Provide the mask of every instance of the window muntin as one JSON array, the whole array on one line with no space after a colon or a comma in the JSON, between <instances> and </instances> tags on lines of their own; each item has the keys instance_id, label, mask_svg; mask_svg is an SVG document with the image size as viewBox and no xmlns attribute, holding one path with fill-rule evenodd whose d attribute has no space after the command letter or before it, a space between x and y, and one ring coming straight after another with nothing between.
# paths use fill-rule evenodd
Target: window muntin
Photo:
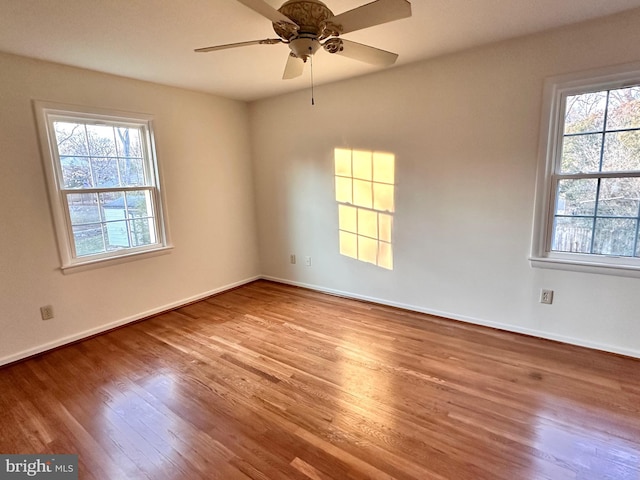
<instances>
[{"instance_id":1,"label":"window muntin","mask_svg":"<svg viewBox=\"0 0 640 480\"><path fill-rule=\"evenodd\" d=\"M606 89L590 92L564 95L560 104L564 106L564 116L561 126L559 153L552 180L554 195L550 251L593 255L638 258L640 251L639 233L640 217L640 86L627 87Z\"/></svg>"},{"instance_id":2,"label":"window muntin","mask_svg":"<svg viewBox=\"0 0 640 480\"><path fill-rule=\"evenodd\" d=\"M162 249L167 246L160 191L159 175L154 151L150 117L133 115L122 116L116 114L36 104L39 114L39 123L45 147L45 165L50 187L50 194L62 260L63 268L103 260Z\"/></svg>"}]
</instances>

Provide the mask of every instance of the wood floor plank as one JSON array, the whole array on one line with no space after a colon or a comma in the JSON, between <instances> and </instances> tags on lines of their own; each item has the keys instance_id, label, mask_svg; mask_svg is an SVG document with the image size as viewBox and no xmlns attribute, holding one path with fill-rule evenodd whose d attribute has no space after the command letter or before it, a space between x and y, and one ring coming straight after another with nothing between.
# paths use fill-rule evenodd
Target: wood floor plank
<instances>
[{"instance_id":1,"label":"wood floor plank","mask_svg":"<svg viewBox=\"0 0 640 480\"><path fill-rule=\"evenodd\" d=\"M79 453L81 479L288 479L309 480L344 479L551 479L640 479L640 360L634 359L264 281L258 281L122 328L0 369L0 453Z\"/></svg>"}]
</instances>

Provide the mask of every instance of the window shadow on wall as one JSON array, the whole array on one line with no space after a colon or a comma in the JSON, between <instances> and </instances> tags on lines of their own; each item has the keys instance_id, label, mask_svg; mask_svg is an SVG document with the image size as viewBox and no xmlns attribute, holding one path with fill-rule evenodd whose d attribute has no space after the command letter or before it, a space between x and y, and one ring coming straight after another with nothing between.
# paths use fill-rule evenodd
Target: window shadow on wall
<instances>
[{"instance_id":1,"label":"window shadow on wall","mask_svg":"<svg viewBox=\"0 0 640 480\"><path fill-rule=\"evenodd\" d=\"M352 149L336 148L334 152L335 170L335 188L339 219L339 245L341 254L364 262L370 263L389 270L393 270L392 231L393 225L395 178L395 155L391 153Z\"/></svg>"}]
</instances>

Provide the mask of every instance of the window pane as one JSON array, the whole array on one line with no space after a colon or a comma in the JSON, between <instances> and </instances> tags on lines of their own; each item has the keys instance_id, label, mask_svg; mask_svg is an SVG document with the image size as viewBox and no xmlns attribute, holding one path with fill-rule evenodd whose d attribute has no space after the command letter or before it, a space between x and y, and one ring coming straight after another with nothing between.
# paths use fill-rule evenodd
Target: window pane
<instances>
[{"instance_id":1,"label":"window pane","mask_svg":"<svg viewBox=\"0 0 640 480\"><path fill-rule=\"evenodd\" d=\"M353 150L353 177L364 180L372 181L372 152L368 151L363 151Z\"/></svg>"},{"instance_id":2,"label":"window pane","mask_svg":"<svg viewBox=\"0 0 640 480\"><path fill-rule=\"evenodd\" d=\"M627 131L625 132L606 133L605 138L605 144L602 171L623 171L640 170L640 131Z\"/></svg>"},{"instance_id":3,"label":"window pane","mask_svg":"<svg viewBox=\"0 0 640 480\"><path fill-rule=\"evenodd\" d=\"M639 212L640 204L640 178L607 178L601 180L601 184L598 203L598 216L626 216L637 217Z\"/></svg>"},{"instance_id":4,"label":"window pane","mask_svg":"<svg viewBox=\"0 0 640 480\"><path fill-rule=\"evenodd\" d=\"M607 119L607 130L631 128L640 128L640 87L636 86L634 87L619 89L610 91L608 112Z\"/></svg>"},{"instance_id":5,"label":"window pane","mask_svg":"<svg viewBox=\"0 0 640 480\"><path fill-rule=\"evenodd\" d=\"M142 246L156 243L155 229L152 218L137 218L129 221L129 226L132 246Z\"/></svg>"},{"instance_id":6,"label":"window pane","mask_svg":"<svg viewBox=\"0 0 640 480\"><path fill-rule=\"evenodd\" d=\"M597 218L596 222L593 253L607 255L633 256L634 252L634 239L636 235L636 220L624 219Z\"/></svg>"},{"instance_id":7,"label":"window pane","mask_svg":"<svg viewBox=\"0 0 640 480\"><path fill-rule=\"evenodd\" d=\"M86 125L89 147L89 155L96 156L112 157L117 156L114 135L114 129L112 126L96 125Z\"/></svg>"},{"instance_id":8,"label":"window pane","mask_svg":"<svg viewBox=\"0 0 640 480\"><path fill-rule=\"evenodd\" d=\"M130 247L128 228L128 222L124 221L117 221L113 222L107 222L105 225L106 229L107 249L112 250Z\"/></svg>"},{"instance_id":9,"label":"window pane","mask_svg":"<svg viewBox=\"0 0 640 480\"><path fill-rule=\"evenodd\" d=\"M98 194L71 194L67 196L68 206L72 225L76 225L101 222L100 209L98 203Z\"/></svg>"},{"instance_id":10,"label":"window pane","mask_svg":"<svg viewBox=\"0 0 640 480\"><path fill-rule=\"evenodd\" d=\"M80 157L60 156L60 162L62 171L64 188L66 189L85 188L89 188L93 187L93 183L92 179L89 159L85 157Z\"/></svg>"},{"instance_id":11,"label":"window pane","mask_svg":"<svg viewBox=\"0 0 640 480\"><path fill-rule=\"evenodd\" d=\"M88 154L87 142L85 132L84 124L73 123L69 122L59 122L54 122L54 127L59 155L78 155L87 156Z\"/></svg>"},{"instance_id":12,"label":"window pane","mask_svg":"<svg viewBox=\"0 0 640 480\"><path fill-rule=\"evenodd\" d=\"M101 188L108 187L120 186L118 171L118 164L116 159L112 158L91 158L91 164L93 171L94 183L96 186Z\"/></svg>"},{"instance_id":13,"label":"window pane","mask_svg":"<svg viewBox=\"0 0 640 480\"><path fill-rule=\"evenodd\" d=\"M149 185L145 181L145 176L143 160L142 158L119 158L120 181L122 186L138 186Z\"/></svg>"},{"instance_id":14,"label":"window pane","mask_svg":"<svg viewBox=\"0 0 640 480\"><path fill-rule=\"evenodd\" d=\"M74 240L77 256L83 256L97 254L105 252L105 245L102 226L101 224L89 224L91 225L73 226L73 232Z\"/></svg>"},{"instance_id":15,"label":"window pane","mask_svg":"<svg viewBox=\"0 0 640 480\"><path fill-rule=\"evenodd\" d=\"M126 219L125 208L125 198L123 192L107 192L99 194L99 199L103 214L106 221Z\"/></svg>"},{"instance_id":16,"label":"window pane","mask_svg":"<svg viewBox=\"0 0 640 480\"><path fill-rule=\"evenodd\" d=\"M587 135L581 135L564 137L562 146L561 169L561 173L598 172L600 167L600 161L602 134L589 134Z\"/></svg>"},{"instance_id":17,"label":"window pane","mask_svg":"<svg viewBox=\"0 0 640 480\"><path fill-rule=\"evenodd\" d=\"M557 217L554 222L552 250L564 252L590 253L592 233L593 220L588 218L564 217Z\"/></svg>"},{"instance_id":18,"label":"window pane","mask_svg":"<svg viewBox=\"0 0 640 480\"><path fill-rule=\"evenodd\" d=\"M597 186L597 179L565 179L558 182L558 191L556 205L556 215L594 215Z\"/></svg>"},{"instance_id":19,"label":"window pane","mask_svg":"<svg viewBox=\"0 0 640 480\"><path fill-rule=\"evenodd\" d=\"M574 96L570 96L566 99L565 122L564 134L588 132L602 131L604 123L604 115L606 103L606 91L601 92L589 93Z\"/></svg>"},{"instance_id":20,"label":"window pane","mask_svg":"<svg viewBox=\"0 0 640 480\"><path fill-rule=\"evenodd\" d=\"M149 191L141 191L137 192L126 192L126 198L127 210L129 217L145 217L152 216L153 212L151 194Z\"/></svg>"},{"instance_id":21,"label":"window pane","mask_svg":"<svg viewBox=\"0 0 640 480\"><path fill-rule=\"evenodd\" d=\"M117 155L123 157L143 157L142 152L140 136L140 130L135 128L117 127L119 128L115 128L115 137L117 148Z\"/></svg>"}]
</instances>

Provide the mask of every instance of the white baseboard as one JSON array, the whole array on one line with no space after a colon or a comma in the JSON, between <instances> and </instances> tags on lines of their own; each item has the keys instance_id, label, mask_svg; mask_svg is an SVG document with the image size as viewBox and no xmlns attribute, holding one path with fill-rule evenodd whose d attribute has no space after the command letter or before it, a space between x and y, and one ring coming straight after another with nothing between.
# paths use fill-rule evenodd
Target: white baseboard
<instances>
[{"instance_id":1,"label":"white baseboard","mask_svg":"<svg viewBox=\"0 0 640 480\"><path fill-rule=\"evenodd\" d=\"M261 276L255 276L205 292L183 299L125 318L68 336L1 358L0 359L0 366L15 362L89 337L105 332L124 325L168 311L173 310L180 307L206 298L219 293L235 288L262 278Z\"/></svg>"},{"instance_id":2,"label":"white baseboard","mask_svg":"<svg viewBox=\"0 0 640 480\"><path fill-rule=\"evenodd\" d=\"M263 275L252 277L183 299L125 318L65 337L10 355L0 358L0 366L8 364L66 345L163 312L169 311L260 279L301 287L316 291L403 309L469 323L560 342L592 349L599 350L631 357L640 358L640 351L576 338L559 335L553 333L520 327L457 314L449 312L430 309L417 306L324 287L316 285Z\"/></svg>"},{"instance_id":3,"label":"white baseboard","mask_svg":"<svg viewBox=\"0 0 640 480\"><path fill-rule=\"evenodd\" d=\"M366 301L387 306L395 307L410 311L432 315L445 318L488 327L515 333L556 341L563 343L640 359L640 350L630 349L556 334L549 332L526 328L467 316L459 315L454 313L430 309L392 301L319 286L270 276L261 276L262 279L305 288L324 293Z\"/></svg>"}]
</instances>

